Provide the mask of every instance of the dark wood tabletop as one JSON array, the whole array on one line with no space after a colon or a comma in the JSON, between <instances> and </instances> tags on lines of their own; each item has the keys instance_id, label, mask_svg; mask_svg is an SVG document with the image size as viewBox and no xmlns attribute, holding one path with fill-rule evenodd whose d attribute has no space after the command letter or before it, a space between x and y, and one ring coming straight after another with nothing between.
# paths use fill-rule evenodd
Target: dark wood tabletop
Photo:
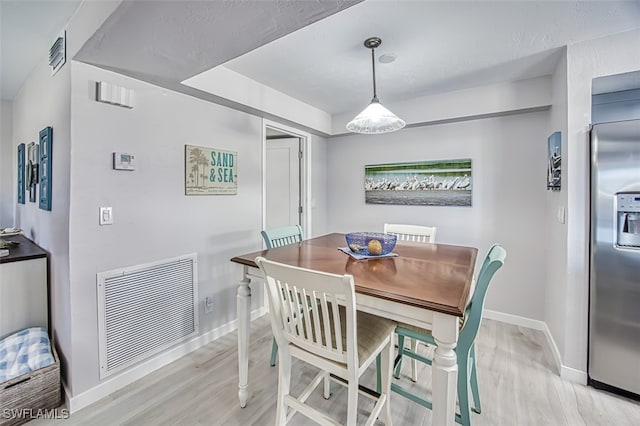
<instances>
[{"instance_id":1,"label":"dark wood tabletop","mask_svg":"<svg viewBox=\"0 0 640 426\"><path fill-rule=\"evenodd\" d=\"M337 248L346 246L345 235L334 233L283 247L250 253L232 258L232 262L256 268L255 257L262 256L270 260L304 268L339 274L349 274L353 276L357 293L368 295L461 317L463 314L471 284L476 261L477 248L440 244L404 244L399 241L393 251L399 256L357 261Z\"/></svg>"},{"instance_id":2,"label":"dark wood tabletop","mask_svg":"<svg viewBox=\"0 0 640 426\"><path fill-rule=\"evenodd\" d=\"M46 257L49 253L43 249L32 241L27 238L23 235L14 235L12 236L2 236L1 238L6 241L11 241L17 243L8 247L9 255L0 257L0 264L32 259Z\"/></svg>"}]
</instances>

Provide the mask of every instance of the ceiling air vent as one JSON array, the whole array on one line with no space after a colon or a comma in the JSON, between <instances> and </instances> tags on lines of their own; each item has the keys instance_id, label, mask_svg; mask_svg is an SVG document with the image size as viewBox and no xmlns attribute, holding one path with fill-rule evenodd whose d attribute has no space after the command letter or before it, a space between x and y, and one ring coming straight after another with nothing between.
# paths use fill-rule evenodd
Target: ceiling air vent
<instances>
[{"instance_id":1,"label":"ceiling air vent","mask_svg":"<svg viewBox=\"0 0 640 426\"><path fill-rule=\"evenodd\" d=\"M60 68L65 64L66 60L66 33L64 30L57 38L51 47L49 51L49 64L51 68L51 76L55 75Z\"/></svg>"}]
</instances>

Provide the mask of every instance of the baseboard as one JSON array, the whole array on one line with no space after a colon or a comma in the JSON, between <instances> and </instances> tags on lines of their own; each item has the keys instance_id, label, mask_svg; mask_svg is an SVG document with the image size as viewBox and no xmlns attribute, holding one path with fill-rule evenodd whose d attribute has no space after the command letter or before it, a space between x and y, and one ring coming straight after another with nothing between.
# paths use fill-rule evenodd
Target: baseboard
<instances>
[{"instance_id":1,"label":"baseboard","mask_svg":"<svg viewBox=\"0 0 640 426\"><path fill-rule=\"evenodd\" d=\"M553 357L555 365L555 372L564 380L579 384L586 385L588 376L586 372L563 365L560 352L550 331L546 323L542 321L536 320L490 310L484 310L483 315L484 318L490 319L514 325L542 331L544 334Z\"/></svg>"},{"instance_id":2,"label":"baseboard","mask_svg":"<svg viewBox=\"0 0 640 426\"><path fill-rule=\"evenodd\" d=\"M137 365L113 378L103 382L92 388L77 395L71 396L67 384L64 384L66 406L71 414L95 402L128 385L162 367L237 329L237 320L234 320L215 329L194 338ZM251 321L266 314L267 312L266 307L263 307L251 312Z\"/></svg>"},{"instance_id":3,"label":"baseboard","mask_svg":"<svg viewBox=\"0 0 640 426\"><path fill-rule=\"evenodd\" d=\"M560 373L560 377L564 380L574 383L583 385L587 385L588 380L588 376L587 372L562 365Z\"/></svg>"},{"instance_id":4,"label":"baseboard","mask_svg":"<svg viewBox=\"0 0 640 426\"><path fill-rule=\"evenodd\" d=\"M543 330L551 352L555 362L556 372L558 374L562 377L562 372L563 366L562 364L560 352L551 333L549 329L545 322Z\"/></svg>"},{"instance_id":5,"label":"baseboard","mask_svg":"<svg viewBox=\"0 0 640 426\"><path fill-rule=\"evenodd\" d=\"M542 321L536 320L531 319L514 315L485 309L483 312L483 316L484 318L498 321L514 325L542 331L546 328L546 324Z\"/></svg>"}]
</instances>

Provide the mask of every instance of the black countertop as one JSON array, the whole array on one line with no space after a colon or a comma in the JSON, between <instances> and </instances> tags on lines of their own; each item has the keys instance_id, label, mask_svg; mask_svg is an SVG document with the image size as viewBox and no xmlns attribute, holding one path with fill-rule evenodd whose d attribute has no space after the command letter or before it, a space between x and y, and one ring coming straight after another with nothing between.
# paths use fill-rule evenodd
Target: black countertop
<instances>
[{"instance_id":1,"label":"black countertop","mask_svg":"<svg viewBox=\"0 0 640 426\"><path fill-rule=\"evenodd\" d=\"M20 244L15 244L8 247L9 255L0 257L0 264L26 260L47 257L49 253L23 235L14 235L12 236L2 236L1 239L8 241L14 241Z\"/></svg>"}]
</instances>

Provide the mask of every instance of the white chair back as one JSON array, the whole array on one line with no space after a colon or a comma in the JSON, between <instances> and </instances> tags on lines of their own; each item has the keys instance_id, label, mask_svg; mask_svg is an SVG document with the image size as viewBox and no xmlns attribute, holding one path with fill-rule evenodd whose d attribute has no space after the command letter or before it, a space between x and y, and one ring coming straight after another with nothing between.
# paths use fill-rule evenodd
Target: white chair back
<instances>
[{"instance_id":1,"label":"white chair back","mask_svg":"<svg viewBox=\"0 0 640 426\"><path fill-rule=\"evenodd\" d=\"M358 366L357 339L355 328L355 294L353 277L349 275L336 275L282 264L259 257L255 260L264 273L270 306L273 332L280 348L290 343L313 354L343 364ZM344 315L340 314L339 303L344 306Z\"/></svg>"},{"instance_id":2,"label":"white chair back","mask_svg":"<svg viewBox=\"0 0 640 426\"><path fill-rule=\"evenodd\" d=\"M415 225L395 224L390 224L384 223L384 233L396 235L398 241L421 243L435 243L437 228L435 227L431 227Z\"/></svg>"}]
</instances>

